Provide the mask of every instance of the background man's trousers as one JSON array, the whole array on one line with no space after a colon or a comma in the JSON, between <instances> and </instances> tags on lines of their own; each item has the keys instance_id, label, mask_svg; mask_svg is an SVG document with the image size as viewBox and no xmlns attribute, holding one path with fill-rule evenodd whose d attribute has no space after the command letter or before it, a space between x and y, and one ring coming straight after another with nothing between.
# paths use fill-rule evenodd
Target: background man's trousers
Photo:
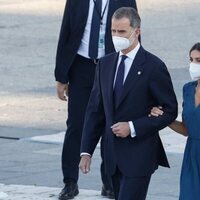
<instances>
[{"instance_id":1,"label":"background man's trousers","mask_svg":"<svg viewBox=\"0 0 200 200\"><path fill-rule=\"evenodd\" d=\"M92 88L94 80L96 65L93 60L85 58L81 56L77 55L73 64L71 67L69 74L69 86L68 107L68 111L67 128L65 137L64 142L62 156L62 169L64 177L64 183L71 181L78 182L79 171L78 167L80 159L80 149L82 133L83 126L85 113ZM103 164L101 167L101 174L103 183L107 189L111 189L110 184L111 180L105 175Z\"/></svg>"}]
</instances>

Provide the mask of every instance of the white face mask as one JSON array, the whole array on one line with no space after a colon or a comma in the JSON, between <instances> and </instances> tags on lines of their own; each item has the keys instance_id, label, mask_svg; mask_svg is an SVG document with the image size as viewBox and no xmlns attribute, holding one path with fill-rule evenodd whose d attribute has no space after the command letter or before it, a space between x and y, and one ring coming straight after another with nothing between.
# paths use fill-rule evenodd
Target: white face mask
<instances>
[{"instance_id":1,"label":"white face mask","mask_svg":"<svg viewBox=\"0 0 200 200\"><path fill-rule=\"evenodd\" d=\"M189 69L190 75L192 79L192 80L196 80L200 79L200 64L191 62L190 64L190 68Z\"/></svg>"},{"instance_id":2,"label":"white face mask","mask_svg":"<svg viewBox=\"0 0 200 200\"><path fill-rule=\"evenodd\" d=\"M116 52L127 49L128 48L132 45L135 39L134 38L131 42L130 39L132 36L134 32L132 32L131 36L128 38L116 36L112 36L113 43L115 48Z\"/></svg>"}]
</instances>

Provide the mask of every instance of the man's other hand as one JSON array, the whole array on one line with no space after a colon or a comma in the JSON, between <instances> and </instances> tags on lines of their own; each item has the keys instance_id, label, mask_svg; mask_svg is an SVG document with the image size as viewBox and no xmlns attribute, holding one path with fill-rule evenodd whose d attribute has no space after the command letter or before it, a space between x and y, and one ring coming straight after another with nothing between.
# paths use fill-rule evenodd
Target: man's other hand
<instances>
[{"instance_id":1,"label":"man's other hand","mask_svg":"<svg viewBox=\"0 0 200 200\"><path fill-rule=\"evenodd\" d=\"M90 170L91 160L91 156L89 155L82 155L81 158L79 165L79 167L83 174L84 173L85 174L89 172Z\"/></svg>"}]
</instances>

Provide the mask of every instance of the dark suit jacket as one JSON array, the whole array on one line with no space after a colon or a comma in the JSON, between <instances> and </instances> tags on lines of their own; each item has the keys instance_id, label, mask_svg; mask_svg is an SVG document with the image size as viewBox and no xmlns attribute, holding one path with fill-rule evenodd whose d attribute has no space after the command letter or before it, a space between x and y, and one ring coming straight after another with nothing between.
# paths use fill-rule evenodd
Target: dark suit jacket
<instances>
[{"instance_id":1,"label":"dark suit jacket","mask_svg":"<svg viewBox=\"0 0 200 200\"><path fill-rule=\"evenodd\" d=\"M95 80L88 106L86 114L81 147L81 152L86 152L92 155L102 133L104 134L105 152L105 166L107 171L111 176L115 171L116 164L123 174L130 177L135 176L151 175L158 167L158 165L169 167L166 155L160 139L158 131L164 128L177 118L177 102L170 76L164 63L158 58L140 47L126 79L124 85L123 91L120 102L116 109L113 108L113 83L117 60L118 60L118 53L113 53L106 56L100 60L97 68ZM110 127L115 123L120 122L127 122L132 120L136 133L136 137L132 138L129 136L123 139L115 136L112 132ZM161 105L164 111L164 115L157 117L147 117L152 107L157 105Z\"/></svg>"},{"instance_id":2,"label":"dark suit jacket","mask_svg":"<svg viewBox=\"0 0 200 200\"><path fill-rule=\"evenodd\" d=\"M69 79L68 73L71 66L75 58L82 39L86 24L88 15L89 7L89 0L67 0L62 23L59 40L57 49L56 62L55 75L56 81L63 83L67 83ZM105 40L105 52L106 54L114 52L114 47L112 42L111 33L111 17L115 10L123 6L136 8L136 4L135 0L110 0L108 11Z\"/></svg>"}]
</instances>

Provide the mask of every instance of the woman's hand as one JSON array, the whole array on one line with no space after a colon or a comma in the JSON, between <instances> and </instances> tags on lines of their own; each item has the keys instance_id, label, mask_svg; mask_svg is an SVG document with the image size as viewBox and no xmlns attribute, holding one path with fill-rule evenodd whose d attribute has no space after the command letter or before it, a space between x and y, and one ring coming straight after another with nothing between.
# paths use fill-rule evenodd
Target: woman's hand
<instances>
[{"instance_id":1,"label":"woman's hand","mask_svg":"<svg viewBox=\"0 0 200 200\"><path fill-rule=\"evenodd\" d=\"M150 114L148 115L149 117L153 116L157 117L163 115L164 111L163 113L162 106L156 106L158 107L153 107L151 110Z\"/></svg>"}]
</instances>

